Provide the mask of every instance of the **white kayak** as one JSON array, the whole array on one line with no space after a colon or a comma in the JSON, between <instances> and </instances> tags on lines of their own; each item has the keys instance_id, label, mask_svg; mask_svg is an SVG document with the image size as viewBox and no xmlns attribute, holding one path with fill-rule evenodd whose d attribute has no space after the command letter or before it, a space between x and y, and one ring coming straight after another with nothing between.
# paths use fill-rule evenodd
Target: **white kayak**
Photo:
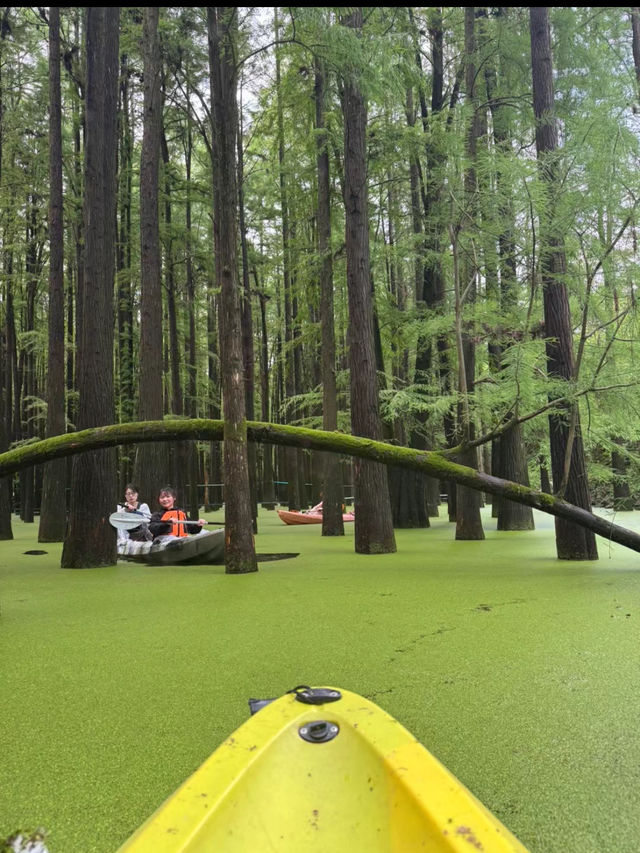
<instances>
[{"instance_id":1,"label":"white kayak","mask_svg":"<svg viewBox=\"0 0 640 853\"><path fill-rule=\"evenodd\" d=\"M224 547L225 543L224 528L211 531L203 531L197 534L184 537L161 536L152 541L145 541L141 542L130 539L120 540L117 545L118 557L124 560L154 565L201 564L222 564L224 560Z\"/></svg>"}]
</instances>

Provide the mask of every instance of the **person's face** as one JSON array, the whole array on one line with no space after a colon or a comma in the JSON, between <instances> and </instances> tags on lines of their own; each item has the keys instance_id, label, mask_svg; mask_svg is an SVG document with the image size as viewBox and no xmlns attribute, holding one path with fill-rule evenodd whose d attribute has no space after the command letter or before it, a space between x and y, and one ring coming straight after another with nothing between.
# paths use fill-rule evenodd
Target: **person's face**
<instances>
[{"instance_id":1,"label":"person's face","mask_svg":"<svg viewBox=\"0 0 640 853\"><path fill-rule=\"evenodd\" d=\"M174 505L175 500L174 496L169 493L165 492L161 492L158 499L160 506L166 509L172 509Z\"/></svg>"},{"instance_id":2,"label":"person's face","mask_svg":"<svg viewBox=\"0 0 640 853\"><path fill-rule=\"evenodd\" d=\"M129 489L128 488L125 492L125 498L127 502L137 502L138 498L138 493Z\"/></svg>"}]
</instances>

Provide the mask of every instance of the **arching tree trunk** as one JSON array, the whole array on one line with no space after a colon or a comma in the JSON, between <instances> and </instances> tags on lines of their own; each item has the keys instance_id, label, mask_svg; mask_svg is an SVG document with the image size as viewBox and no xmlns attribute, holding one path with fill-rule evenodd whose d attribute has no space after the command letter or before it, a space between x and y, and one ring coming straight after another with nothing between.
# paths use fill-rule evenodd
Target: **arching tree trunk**
<instances>
[{"instance_id":1,"label":"arching tree trunk","mask_svg":"<svg viewBox=\"0 0 640 853\"><path fill-rule=\"evenodd\" d=\"M473 488L520 502L546 513L562 518L640 553L640 533L628 530L557 497L456 464L437 452L423 452L349 435L277 424L252 422L247 424L247 437L252 441L294 446L325 452L329 451L378 462L385 465L398 465L417 470L441 480L452 480ZM223 437L224 421L199 419L110 425L55 437L30 444L0 454L0 479L25 468L57 458L80 455L85 459L95 449L148 441L175 441L184 439L218 441Z\"/></svg>"}]
</instances>

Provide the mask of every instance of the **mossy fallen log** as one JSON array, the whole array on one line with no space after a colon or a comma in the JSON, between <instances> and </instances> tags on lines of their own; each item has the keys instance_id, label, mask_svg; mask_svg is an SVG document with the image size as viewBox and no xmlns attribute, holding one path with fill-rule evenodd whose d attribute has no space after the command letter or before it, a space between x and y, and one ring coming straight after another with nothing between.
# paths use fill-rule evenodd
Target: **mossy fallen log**
<instances>
[{"instance_id":1,"label":"mossy fallen log","mask_svg":"<svg viewBox=\"0 0 640 853\"><path fill-rule=\"evenodd\" d=\"M253 441L340 453L416 470L436 478L453 481L470 488L502 496L510 500L528 505L543 512L564 518L593 531L605 538L640 552L640 535L549 494L483 473L451 461L436 451L420 451L336 432L328 432L284 425L249 421L247 425L248 439ZM199 440L221 440L223 435L223 420L187 419L127 423L100 427L66 434L19 446L0 455L0 478L28 467L75 454L118 445L155 441Z\"/></svg>"}]
</instances>

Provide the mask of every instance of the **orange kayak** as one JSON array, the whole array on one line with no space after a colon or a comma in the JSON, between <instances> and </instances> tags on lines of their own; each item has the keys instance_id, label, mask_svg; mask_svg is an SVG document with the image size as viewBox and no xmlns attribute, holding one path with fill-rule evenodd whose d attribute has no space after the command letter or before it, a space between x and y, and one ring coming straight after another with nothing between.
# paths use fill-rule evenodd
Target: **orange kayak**
<instances>
[{"instance_id":1,"label":"orange kayak","mask_svg":"<svg viewBox=\"0 0 640 853\"><path fill-rule=\"evenodd\" d=\"M280 518L285 524L292 525L315 524L321 524L323 519L322 513L289 511L283 510L278 510L278 514ZM354 522L354 513L343 513L343 522Z\"/></svg>"}]
</instances>

